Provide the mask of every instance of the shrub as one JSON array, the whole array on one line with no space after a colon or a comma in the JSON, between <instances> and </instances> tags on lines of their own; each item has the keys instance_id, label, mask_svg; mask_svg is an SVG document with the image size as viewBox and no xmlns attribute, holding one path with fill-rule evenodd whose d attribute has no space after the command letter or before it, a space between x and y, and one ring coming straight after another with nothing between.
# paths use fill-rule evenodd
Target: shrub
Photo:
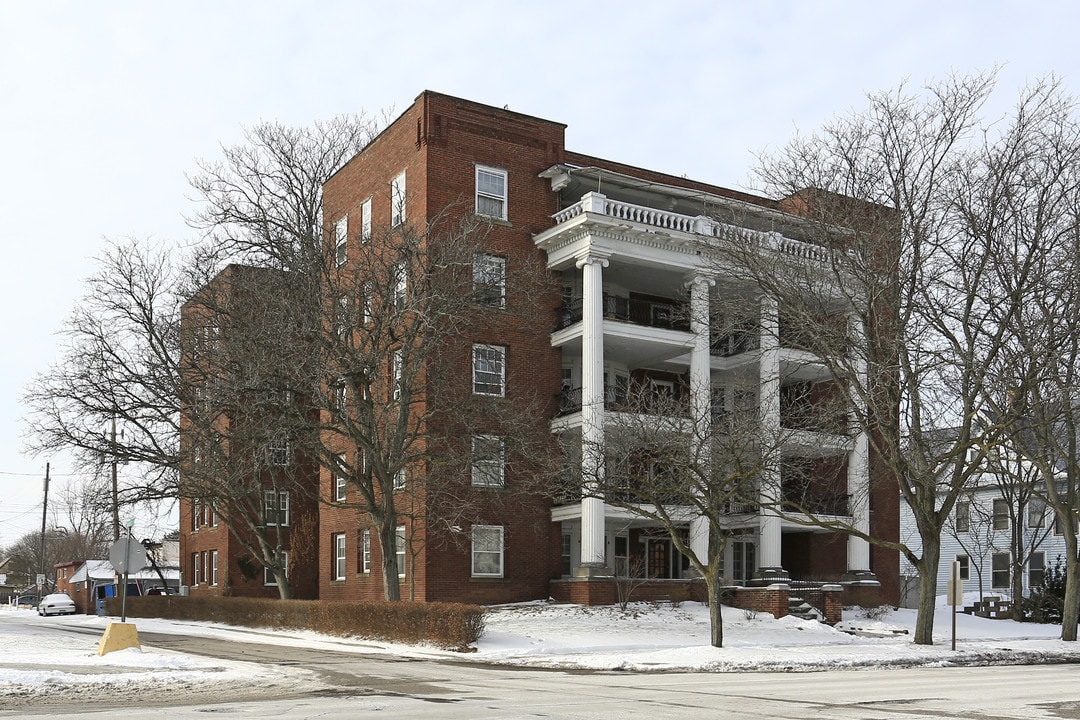
<instances>
[{"instance_id":1,"label":"shrub","mask_svg":"<svg viewBox=\"0 0 1080 720\"><path fill-rule=\"evenodd\" d=\"M456 603L371 602L363 603L223 597L148 596L127 598L128 616L211 622L250 627L267 627L279 629L303 629L341 637L352 637L413 644L428 643L444 648L464 651L480 639L484 630L484 609L480 606ZM120 597L106 600L106 614L120 615Z\"/></svg>"},{"instance_id":2,"label":"shrub","mask_svg":"<svg viewBox=\"0 0 1080 720\"><path fill-rule=\"evenodd\" d=\"M1065 592L1065 571L1062 565L1062 558L1058 557L1053 567L1045 569L1043 585L1031 589L1029 596L1023 599L1022 604L1023 615L1026 620L1041 623L1061 623Z\"/></svg>"}]
</instances>

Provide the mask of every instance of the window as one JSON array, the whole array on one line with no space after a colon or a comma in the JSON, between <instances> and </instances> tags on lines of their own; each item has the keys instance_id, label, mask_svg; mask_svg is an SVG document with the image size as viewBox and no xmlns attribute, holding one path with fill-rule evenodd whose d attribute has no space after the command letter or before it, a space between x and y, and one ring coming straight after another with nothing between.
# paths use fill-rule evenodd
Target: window
<instances>
[{"instance_id":1,"label":"window","mask_svg":"<svg viewBox=\"0 0 1080 720\"><path fill-rule=\"evenodd\" d=\"M1041 587L1043 585L1045 574L1045 553L1041 552L1033 552L1029 558L1028 567L1028 583L1029 589Z\"/></svg>"},{"instance_id":2,"label":"window","mask_svg":"<svg viewBox=\"0 0 1080 720\"><path fill-rule=\"evenodd\" d=\"M348 388L345 380L338 380L335 384L333 390L333 407L343 412L348 408Z\"/></svg>"},{"instance_id":3,"label":"window","mask_svg":"<svg viewBox=\"0 0 1080 720\"><path fill-rule=\"evenodd\" d=\"M269 465L276 466L285 466L289 464L290 456L290 452L289 443L284 440L274 440L269 443L267 449L267 460Z\"/></svg>"},{"instance_id":4,"label":"window","mask_svg":"<svg viewBox=\"0 0 1080 720\"><path fill-rule=\"evenodd\" d=\"M393 269L395 282L394 297L394 306L397 310L401 310L405 308L408 292L408 276L406 264L403 260L394 265Z\"/></svg>"},{"instance_id":5,"label":"window","mask_svg":"<svg viewBox=\"0 0 1080 720\"><path fill-rule=\"evenodd\" d=\"M957 555L956 560L959 564L959 575L961 580L965 581L970 579L970 563L969 556L965 555Z\"/></svg>"},{"instance_id":6,"label":"window","mask_svg":"<svg viewBox=\"0 0 1080 720\"><path fill-rule=\"evenodd\" d=\"M344 453L337 455L337 463L334 474L334 497L335 501L341 502L346 500L346 493L347 481L345 472L346 462Z\"/></svg>"},{"instance_id":7,"label":"window","mask_svg":"<svg viewBox=\"0 0 1080 720\"><path fill-rule=\"evenodd\" d=\"M572 535L563 533L561 545L561 575L565 577L570 575L572 570Z\"/></svg>"},{"instance_id":8,"label":"window","mask_svg":"<svg viewBox=\"0 0 1080 720\"><path fill-rule=\"evenodd\" d=\"M405 220L406 212L406 175L404 171L391 181L391 227L399 225Z\"/></svg>"},{"instance_id":9,"label":"window","mask_svg":"<svg viewBox=\"0 0 1080 720\"><path fill-rule=\"evenodd\" d=\"M361 573L370 573L371 569L371 533L370 529L363 529L361 537Z\"/></svg>"},{"instance_id":10,"label":"window","mask_svg":"<svg viewBox=\"0 0 1080 720\"><path fill-rule=\"evenodd\" d=\"M207 503L206 508L208 521L207 524L214 527L218 526L218 517L216 513L216 509L212 503Z\"/></svg>"},{"instance_id":11,"label":"window","mask_svg":"<svg viewBox=\"0 0 1080 720\"><path fill-rule=\"evenodd\" d=\"M992 588L1008 588L1010 584L1010 557L1009 553L995 553L992 557Z\"/></svg>"},{"instance_id":12,"label":"window","mask_svg":"<svg viewBox=\"0 0 1080 720\"><path fill-rule=\"evenodd\" d=\"M264 586L278 586L277 580L271 568L264 566ZM279 551L278 556L284 569L285 578L288 578L289 570L288 555L288 551Z\"/></svg>"},{"instance_id":13,"label":"window","mask_svg":"<svg viewBox=\"0 0 1080 720\"><path fill-rule=\"evenodd\" d=\"M337 581L341 581L345 580L346 566L346 537L344 533L333 535L334 558L333 579Z\"/></svg>"},{"instance_id":14,"label":"window","mask_svg":"<svg viewBox=\"0 0 1080 720\"><path fill-rule=\"evenodd\" d=\"M503 526L481 526L477 525L472 527L472 575L478 577L503 577Z\"/></svg>"},{"instance_id":15,"label":"window","mask_svg":"<svg viewBox=\"0 0 1080 720\"><path fill-rule=\"evenodd\" d=\"M200 564L198 551L197 552L192 553L192 585L198 585L199 583Z\"/></svg>"},{"instance_id":16,"label":"window","mask_svg":"<svg viewBox=\"0 0 1080 720\"><path fill-rule=\"evenodd\" d=\"M211 550L209 554L209 584L212 586L218 586L218 550Z\"/></svg>"},{"instance_id":17,"label":"window","mask_svg":"<svg viewBox=\"0 0 1080 720\"><path fill-rule=\"evenodd\" d=\"M999 498L993 500L993 530L1009 530L1009 516L1008 512L1009 508L1007 501L1003 499Z\"/></svg>"},{"instance_id":18,"label":"window","mask_svg":"<svg viewBox=\"0 0 1080 720\"><path fill-rule=\"evenodd\" d=\"M506 348L502 346L485 345L475 344L473 348L473 394L489 395L502 397L505 393L505 362Z\"/></svg>"},{"instance_id":19,"label":"window","mask_svg":"<svg viewBox=\"0 0 1080 720\"><path fill-rule=\"evenodd\" d=\"M507 175L506 171L477 166L476 171L476 214L502 220L507 220Z\"/></svg>"},{"instance_id":20,"label":"window","mask_svg":"<svg viewBox=\"0 0 1080 720\"><path fill-rule=\"evenodd\" d=\"M197 531L200 525L201 513L200 499L194 498L191 501L191 531Z\"/></svg>"},{"instance_id":21,"label":"window","mask_svg":"<svg viewBox=\"0 0 1080 720\"><path fill-rule=\"evenodd\" d=\"M336 262L338 266L343 265L347 259L348 218L346 214L335 223L335 252Z\"/></svg>"},{"instance_id":22,"label":"window","mask_svg":"<svg viewBox=\"0 0 1080 720\"><path fill-rule=\"evenodd\" d=\"M399 577L406 577L406 531L404 526L397 526L395 540L396 557Z\"/></svg>"},{"instance_id":23,"label":"window","mask_svg":"<svg viewBox=\"0 0 1080 720\"><path fill-rule=\"evenodd\" d=\"M406 488L407 476L406 470L403 466L395 473L393 481L393 490L402 490Z\"/></svg>"},{"instance_id":24,"label":"window","mask_svg":"<svg viewBox=\"0 0 1080 720\"><path fill-rule=\"evenodd\" d=\"M371 198L367 198L361 205L360 211L361 215L361 241L366 242L372 237Z\"/></svg>"},{"instance_id":25,"label":"window","mask_svg":"<svg viewBox=\"0 0 1080 720\"><path fill-rule=\"evenodd\" d=\"M362 287L362 292L363 296L361 300L362 304L362 322L366 327L372 320L372 299L373 289L371 281L366 281Z\"/></svg>"},{"instance_id":26,"label":"window","mask_svg":"<svg viewBox=\"0 0 1080 720\"><path fill-rule=\"evenodd\" d=\"M1031 498L1028 503L1028 527L1034 529L1045 528L1046 508L1045 501L1039 498Z\"/></svg>"},{"instance_id":27,"label":"window","mask_svg":"<svg viewBox=\"0 0 1080 720\"><path fill-rule=\"evenodd\" d=\"M473 298L479 304L499 308L505 308L506 260L502 257L487 255L479 255L474 258L473 267Z\"/></svg>"},{"instance_id":28,"label":"window","mask_svg":"<svg viewBox=\"0 0 1080 720\"><path fill-rule=\"evenodd\" d=\"M199 583L206 583L207 577L207 551L201 551L199 560L200 564L200 572Z\"/></svg>"},{"instance_id":29,"label":"window","mask_svg":"<svg viewBox=\"0 0 1080 720\"><path fill-rule=\"evenodd\" d=\"M389 395L391 400L399 400L401 396L401 391L403 364L403 359L401 350L396 350L392 352L390 368L390 391Z\"/></svg>"},{"instance_id":30,"label":"window","mask_svg":"<svg viewBox=\"0 0 1080 720\"><path fill-rule=\"evenodd\" d=\"M614 569L616 577L629 577L629 536L616 536L614 539Z\"/></svg>"},{"instance_id":31,"label":"window","mask_svg":"<svg viewBox=\"0 0 1080 720\"><path fill-rule=\"evenodd\" d=\"M956 503L955 512L955 528L957 532L969 532L970 526L970 502L966 501L961 501Z\"/></svg>"},{"instance_id":32,"label":"window","mask_svg":"<svg viewBox=\"0 0 1080 720\"><path fill-rule=\"evenodd\" d=\"M272 491L264 491L264 523L267 525L272 525L289 526L289 521L290 510L289 493L286 491L276 492Z\"/></svg>"},{"instance_id":33,"label":"window","mask_svg":"<svg viewBox=\"0 0 1080 720\"><path fill-rule=\"evenodd\" d=\"M343 337L347 331L349 326L349 316L350 312L349 305L349 298L346 296L340 296L338 300L337 316L335 326L336 333L339 337Z\"/></svg>"},{"instance_id":34,"label":"window","mask_svg":"<svg viewBox=\"0 0 1080 720\"><path fill-rule=\"evenodd\" d=\"M490 487L503 487L505 480L505 442L501 437L482 435L472 437L471 485L475 486Z\"/></svg>"}]
</instances>

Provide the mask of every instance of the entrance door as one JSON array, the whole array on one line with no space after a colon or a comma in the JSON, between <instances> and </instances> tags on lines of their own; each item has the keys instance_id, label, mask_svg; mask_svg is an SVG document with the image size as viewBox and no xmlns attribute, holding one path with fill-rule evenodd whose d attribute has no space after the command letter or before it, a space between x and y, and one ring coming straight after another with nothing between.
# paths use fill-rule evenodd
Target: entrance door
<instances>
[{"instance_id":1,"label":"entrance door","mask_svg":"<svg viewBox=\"0 0 1080 720\"><path fill-rule=\"evenodd\" d=\"M732 574L733 581L744 584L753 578L756 568L756 545L750 541L732 541L732 548L733 553Z\"/></svg>"},{"instance_id":2,"label":"entrance door","mask_svg":"<svg viewBox=\"0 0 1080 720\"><path fill-rule=\"evenodd\" d=\"M648 538L646 547L647 565L647 574L648 578L668 579L672 578L671 563L671 539L653 538Z\"/></svg>"}]
</instances>

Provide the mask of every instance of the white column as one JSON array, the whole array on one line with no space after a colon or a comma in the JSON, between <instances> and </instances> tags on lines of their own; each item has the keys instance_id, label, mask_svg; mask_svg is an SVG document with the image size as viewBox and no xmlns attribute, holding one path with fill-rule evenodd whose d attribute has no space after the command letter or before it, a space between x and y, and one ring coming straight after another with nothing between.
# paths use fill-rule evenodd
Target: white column
<instances>
[{"instance_id":1,"label":"white column","mask_svg":"<svg viewBox=\"0 0 1080 720\"><path fill-rule=\"evenodd\" d=\"M868 437L860 424L856 424L857 408L852 408L852 427L859 429L854 439L854 445L848 456L847 488L854 529L869 534L869 494L870 490ZM871 580L875 578L870 570L870 545L867 540L849 534L847 553L847 578ZM854 312L848 315L848 331L851 342L851 361L853 371L858 378L858 384L866 389L865 337L861 319ZM852 392L854 403L859 400Z\"/></svg>"},{"instance_id":2,"label":"white column","mask_svg":"<svg viewBox=\"0 0 1080 720\"><path fill-rule=\"evenodd\" d=\"M780 357L779 324L776 303L764 297L761 302L759 379L759 408L763 447L768 456L764 459L759 496L761 506L759 513L758 577L765 580L786 579L788 575L782 570L781 549L781 524L774 508L781 500L781 455L779 441L781 432L780 407Z\"/></svg>"},{"instance_id":3,"label":"white column","mask_svg":"<svg viewBox=\"0 0 1080 720\"><path fill-rule=\"evenodd\" d=\"M578 259L577 265L583 272L582 337L582 475L586 488L600 486L603 480L604 415L603 287L602 270L608 263L605 255L590 253ZM581 565L585 575L605 567L605 502L594 492L586 492L581 502Z\"/></svg>"},{"instance_id":4,"label":"white column","mask_svg":"<svg viewBox=\"0 0 1080 720\"><path fill-rule=\"evenodd\" d=\"M711 398L710 323L709 289L716 281L697 273L687 283L690 289L690 328L693 338L690 366L690 409L701 470L705 473L709 473L709 443L712 431ZM709 533L709 523L705 517L697 516L690 521L689 536L691 550L703 565L708 565Z\"/></svg>"}]
</instances>

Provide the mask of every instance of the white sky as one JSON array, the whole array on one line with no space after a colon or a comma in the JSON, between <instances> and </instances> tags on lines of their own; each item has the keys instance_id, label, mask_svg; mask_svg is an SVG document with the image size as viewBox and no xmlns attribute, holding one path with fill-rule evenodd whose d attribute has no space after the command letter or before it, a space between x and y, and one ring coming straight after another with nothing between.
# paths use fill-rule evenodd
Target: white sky
<instances>
[{"instance_id":1,"label":"white sky","mask_svg":"<svg viewBox=\"0 0 1080 720\"><path fill-rule=\"evenodd\" d=\"M866 92L892 88L906 78L916 85L951 72L968 73L1004 64L999 85L1002 112L1026 81L1054 71L1075 92L1080 85L1080 57L1075 48L1080 6L1066 0L1029 3L982 0L886 3L802 0L683 0L677 3L611 1L480 2L235 0L174 3L0 0L0 234L7 259L0 263L0 305L5 339L0 361L0 548L40 524L44 459L23 454L20 394L57 356L57 335L106 239L137 235L168 243L191 237L182 216L192 211L185 180L195 158L214 158L220 145L238 142L242 127L265 119L303 125L341 113L403 111L424 88L566 123L569 149L735 188L746 187L754 152L784 144L796 129L810 131L835 114L860 106ZM65 459L52 459L57 483L67 481Z\"/></svg>"}]
</instances>

